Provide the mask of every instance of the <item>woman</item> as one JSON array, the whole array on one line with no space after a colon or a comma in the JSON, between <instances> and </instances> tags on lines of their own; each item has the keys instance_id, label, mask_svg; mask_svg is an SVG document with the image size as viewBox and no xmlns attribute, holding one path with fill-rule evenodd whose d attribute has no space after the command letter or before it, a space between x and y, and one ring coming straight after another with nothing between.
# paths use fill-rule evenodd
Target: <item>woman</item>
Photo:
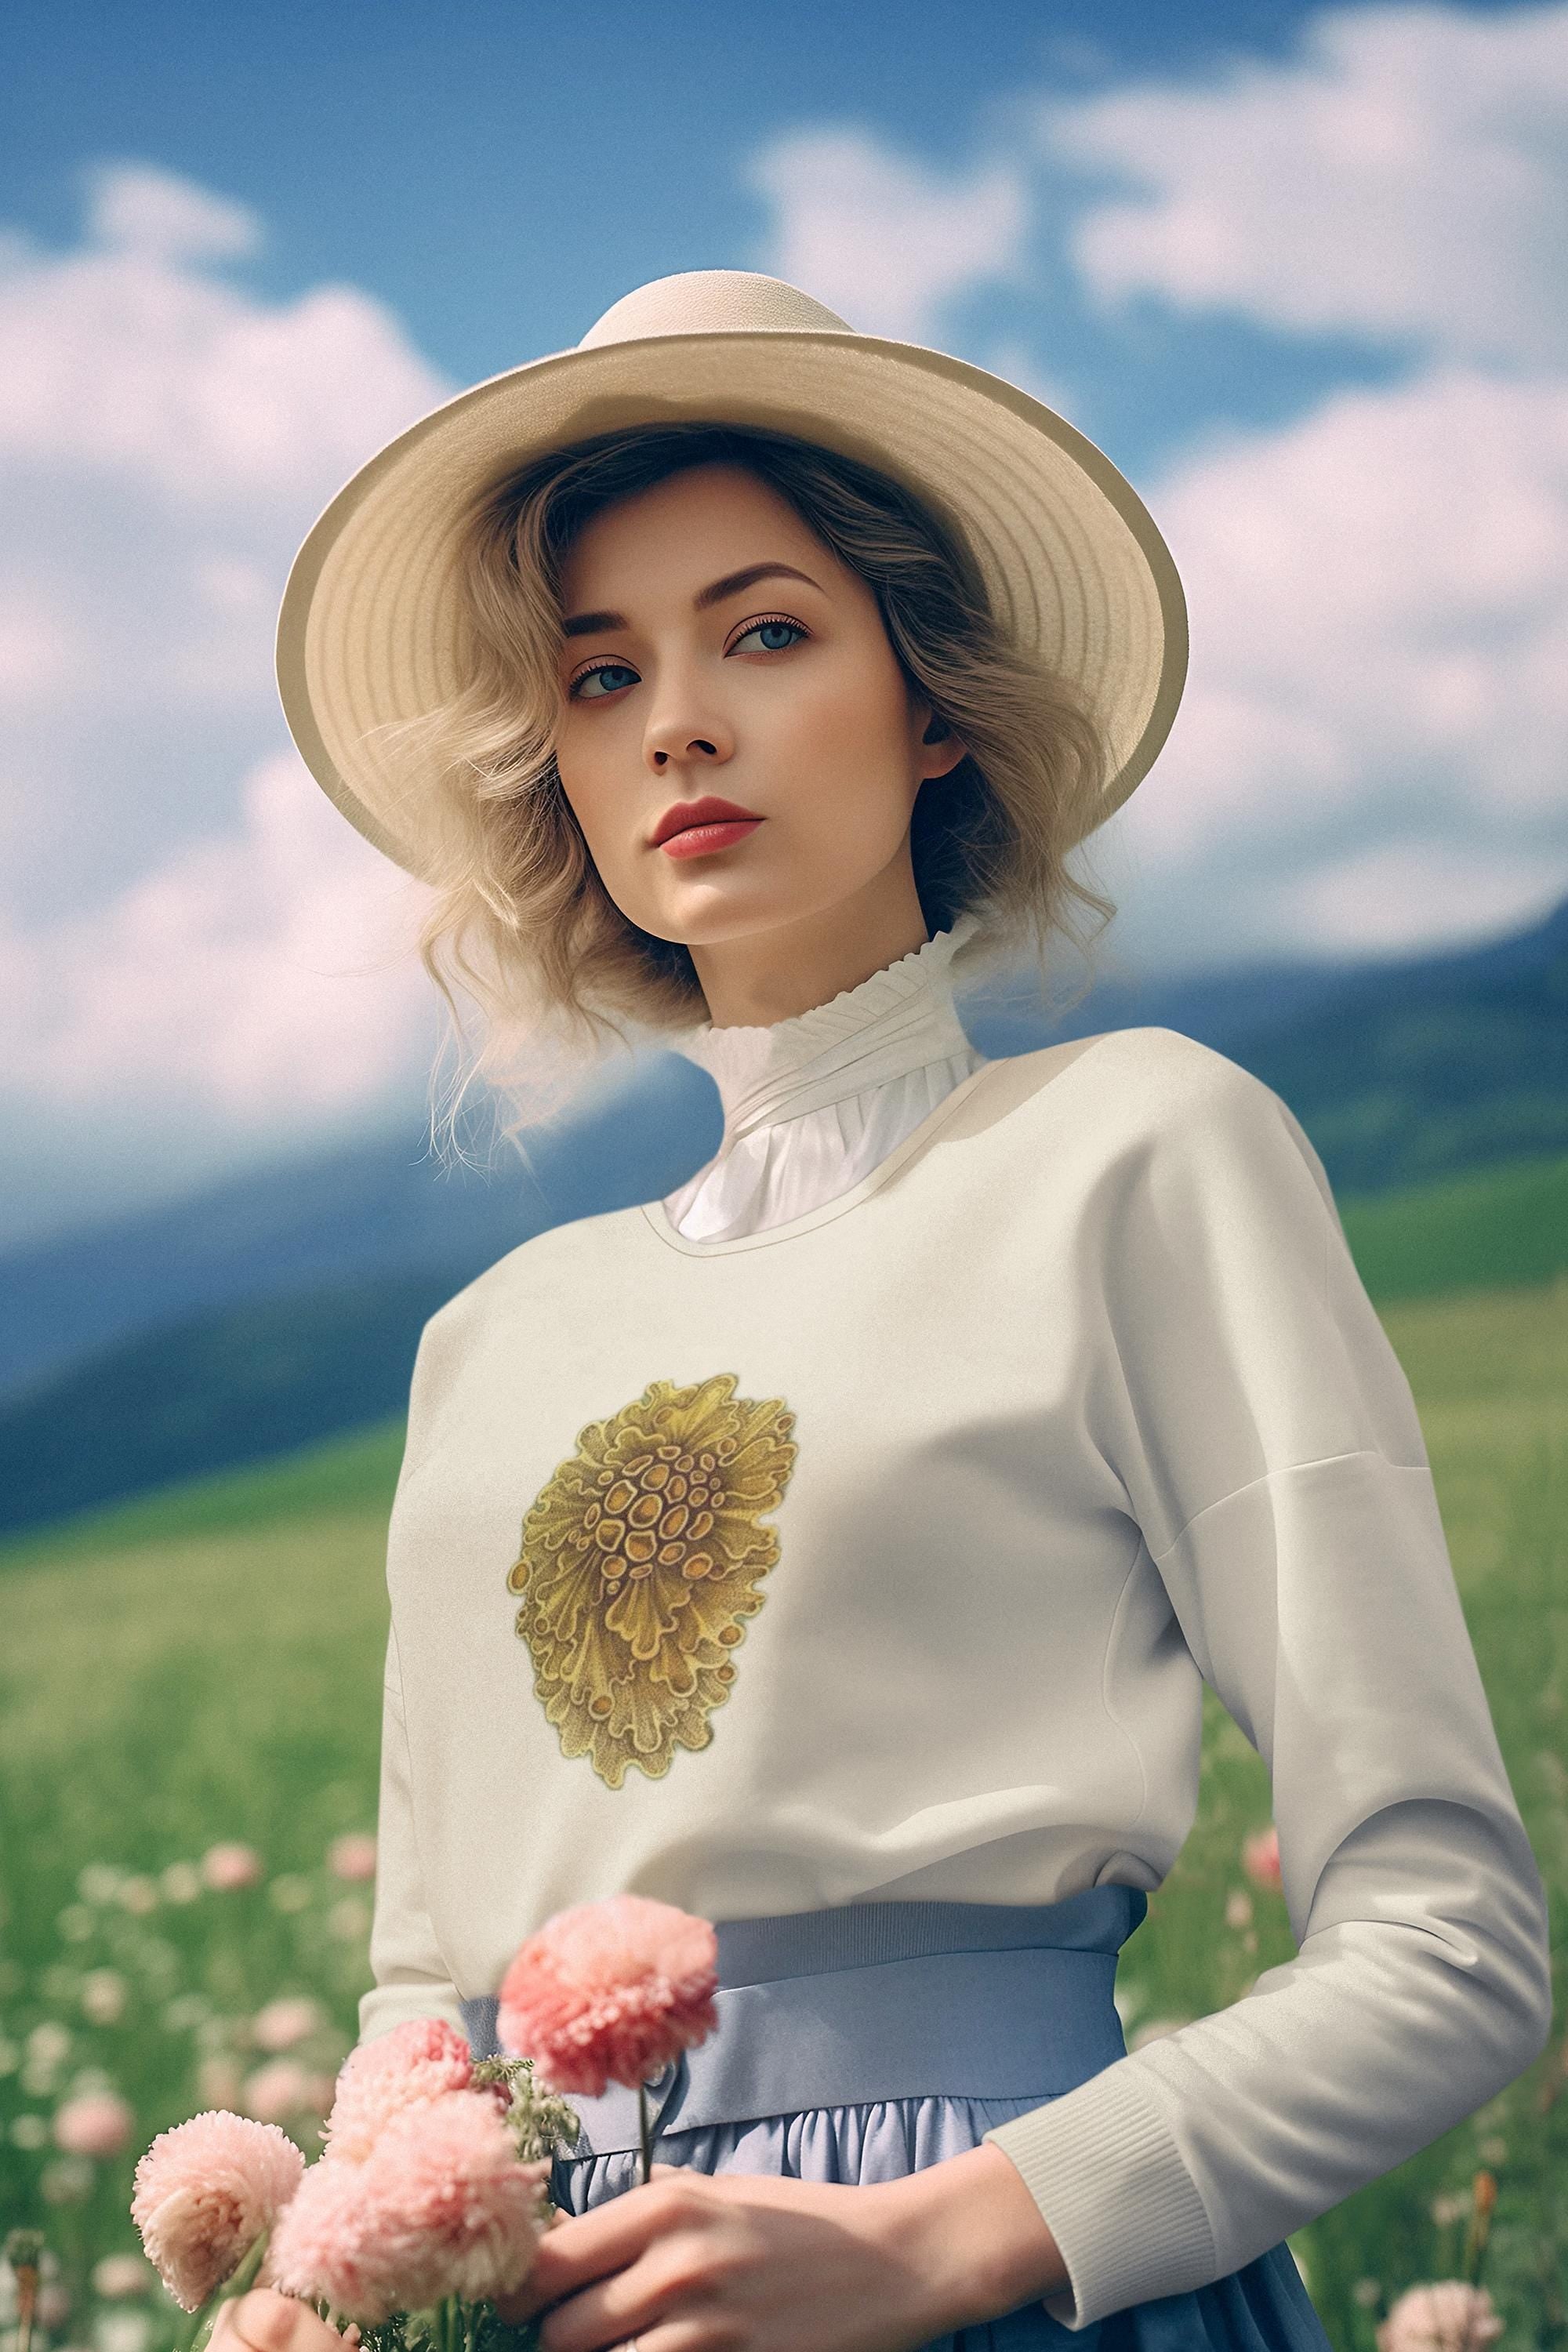
<instances>
[{"instance_id":1,"label":"woman","mask_svg":"<svg viewBox=\"0 0 1568 2352\"><path fill-rule=\"evenodd\" d=\"M1284 1104L1230 1061L1166 1030L1131 1030L985 1064L953 1016L954 971L1103 903L1068 875L1066 856L1145 773L1173 719L1185 661L1180 587L1153 523L1104 457L1025 394L942 355L869 340L776 281L719 271L660 281L616 304L580 347L467 394L381 453L327 511L295 566L279 638L285 704L303 753L345 814L437 888L426 953L479 993L497 1042L521 1019L665 1034L714 1073L727 1115L721 1152L668 1200L563 1227L514 1251L432 1318L421 1342L393 1532L380 1878L364 2033L433 2012L484 2035L510 1952L557 1908L632 1888L721 1922L721 2031L658 2086L660 2180L637 2188L630 2101L594 2100L528 2294L550 2352L1035 2347L1073 2335L1160 2347L1322 2346L1284 2236L1472 2111L1538 2054L1551 2019L1543 1903L1458 1607L1411 1394L1349 1258L1322 1168ZM1298 1955L1227 2009L1127 2054L1111 1998L1116 1959L1192 1824L1205 1680L1268 1761ZM235 2322L253 2342L308 2346L319 2324L260 2296Z\"/></svg>"}]
</instances>

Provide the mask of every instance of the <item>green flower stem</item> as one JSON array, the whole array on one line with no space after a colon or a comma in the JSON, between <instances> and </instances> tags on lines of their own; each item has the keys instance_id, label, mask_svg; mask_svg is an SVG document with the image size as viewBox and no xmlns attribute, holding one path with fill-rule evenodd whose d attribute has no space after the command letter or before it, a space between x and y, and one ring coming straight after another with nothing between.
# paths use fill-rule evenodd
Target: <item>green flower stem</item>
<instances>
[{"instance_id":1,"label":"green flower stem","mask_svg":"<svg viewBox=\"0 0 1568 2352\"><path fill-rule=\"evenodd\" d=\"M18 2329L18 2352L30 2352L45 2242L42 2231L22 2228L12 2231L5 2241L5 2253L16 2279Z\"/></svg>"},{"instance_id":2,"label":"green flower stem","mask_svg":"<svg viewBox=\"0 0 1568 2352\"><path fill-rule=\"evenodd\" d=\"M646 2082L638 2084L640 2144L641 2147L641 2177L644 2186L651 2181L653 2135L651 2115Z\"/></svg>"}]
</instances>

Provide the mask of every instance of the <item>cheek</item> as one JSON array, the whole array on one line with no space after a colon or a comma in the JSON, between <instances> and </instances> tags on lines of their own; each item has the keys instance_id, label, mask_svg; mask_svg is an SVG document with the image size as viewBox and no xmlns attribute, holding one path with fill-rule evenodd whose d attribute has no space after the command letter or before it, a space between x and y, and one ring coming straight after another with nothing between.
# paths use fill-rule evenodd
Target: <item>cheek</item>
<instances>
[{"instance_id":1,"label":"cheek","mask_svg":"<svg viewBox=\"0 0 1568 2352\"><path fill-rule=\"evenodd\" d=\"M907 821L914 793L908 751L908 700L900 672L864 660L824 675L811 696L803 698L790 715L791 746L798 773L815 799L830 799L844 822L861 817L869 828L880 828L889 822Z\"/></svg>"},{"instance_id":2,"label":"cheek","mask_svg":"<svg viewBox=\"0 0 1568 2352\"><path fill-rule=\"evenodd\" d=\"M612 769L603 756L603 748L584 740L580 735L567 733L558 741L556 758L563 789L596 865L602 872L626 855L615 821L616 803Z\"/></svg>"}]
</instances>

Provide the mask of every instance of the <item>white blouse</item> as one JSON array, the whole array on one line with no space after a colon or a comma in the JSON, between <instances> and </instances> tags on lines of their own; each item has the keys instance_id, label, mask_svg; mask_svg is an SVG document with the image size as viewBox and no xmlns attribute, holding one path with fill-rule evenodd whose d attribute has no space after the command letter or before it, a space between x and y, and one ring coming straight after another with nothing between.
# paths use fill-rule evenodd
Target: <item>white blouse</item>
<instances>
[{"instance_id":1,"label":"white blouse","mask_svg":"<svg viewBox=\"0 0 1568 2352\"><path fill-rule=\"evenodd\" d=\"M874 1169L963 1081L987 1061L969 1042L953 1008L952 957L979 933L978 919L966 913L934 939L820 1006L772 1024L717 1027L707 1022L672 1041L676 1049L708 1070L719 1087L725 1117L720 1151L662 1203L676 1230L693 1241L726 1241L779 1225L841 1196Z\"/></svg>"}]
</instances>

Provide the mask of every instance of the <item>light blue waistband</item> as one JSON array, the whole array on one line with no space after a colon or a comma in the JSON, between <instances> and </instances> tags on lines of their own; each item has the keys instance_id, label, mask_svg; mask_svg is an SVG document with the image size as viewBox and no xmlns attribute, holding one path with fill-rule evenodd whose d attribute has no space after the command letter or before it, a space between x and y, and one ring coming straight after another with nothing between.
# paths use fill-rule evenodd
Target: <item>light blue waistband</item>
<instances>
[{"instance_id":1,"label":"light blue waistband","mask_svg":"<svg viewBox=\"0 0 1568 2352\"><path fill-rule=\"evenodd\" d=\"M1022 1907L930 1903L858 1904L817 1912L719 1924L719 2030L649 2086L657 2129L666 2132L832 2107L925 2096L1045 2099L1068 2091L1126 2053L1113 1996L1117 1952L1146 1914L1146 1895L1132 1887L1104 1885L1049 1906ZM578 2155L633 2148L639 2143L637 2092L612 2085L599 2099L573 2098L584 2127ZM495 2050L495 1998L463 2002L469 2040L478 2054Z\"/></svg>"}]
</instances>

